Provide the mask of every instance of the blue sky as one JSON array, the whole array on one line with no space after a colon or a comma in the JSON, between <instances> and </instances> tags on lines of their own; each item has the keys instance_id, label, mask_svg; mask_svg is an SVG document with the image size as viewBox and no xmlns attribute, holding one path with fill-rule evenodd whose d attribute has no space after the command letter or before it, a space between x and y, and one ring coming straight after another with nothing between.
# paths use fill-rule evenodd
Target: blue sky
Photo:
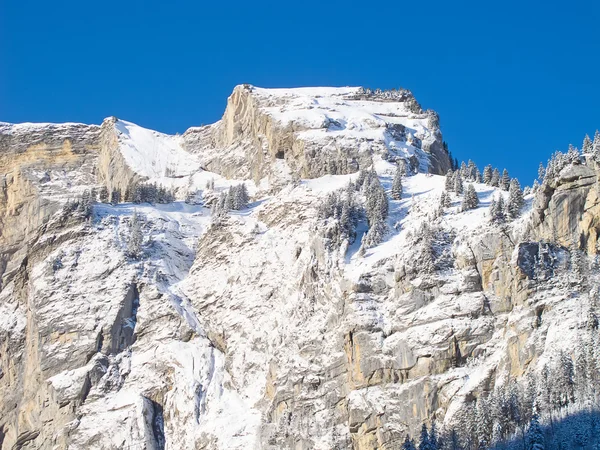
<instances>
[{"instance_id":1,"label":"blue sky","mask_svg":"<svg viewBox=\"0 0 600 450\"><path fill-rule=\"evenodd\" d=\"M566 149L570 141L579 147L583 136L600 127L600 6L594 1L559 2L555 1L452 2L442 1L376 1L356 3L338 1L268 2L129 1L109 2L3 0L0 7L0 121L17 122L30 121L98 123L111 114L167 133L183 132L187 127L218 121L224 110L226 99L235 85L245 83L266 87L325 85L361 85L376 88L404 87L412 90L423 107L438 110L445 139L458 160L472 158L479 166L490 163L519 177L523 185L532 182L538 167L555 149Z\"/></svg>"}]
</instances>

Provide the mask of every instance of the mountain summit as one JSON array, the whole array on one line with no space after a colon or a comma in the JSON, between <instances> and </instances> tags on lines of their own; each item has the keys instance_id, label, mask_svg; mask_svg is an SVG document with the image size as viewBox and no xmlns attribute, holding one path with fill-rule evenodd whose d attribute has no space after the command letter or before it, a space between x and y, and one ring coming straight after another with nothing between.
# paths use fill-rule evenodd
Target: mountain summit
<instances>
[{"instance_id":1,"label":"mountain summit","mask_svg":"<svg viewBox=\"0 0 600 450\"><path fill-rule=\"evenodd\" d=\"M597 302L599 281L596 258L600 225L600 139L555 155L540 173L540 184L522 191L517 180L489 166L481 170L471 162L457 167L444 144L436 112L422 110L410 91L345 88L264 89L242 84L234 89L221 121L172 137L111 116L100 125L0 123L0 447L20 449L399 449L420 433L435 446L452 442L468 447L516 444L539 437L550 423L554 436L597 403L599 374ZM594 437L588 426L581 434Z\"/></svg>"}]
</instances>

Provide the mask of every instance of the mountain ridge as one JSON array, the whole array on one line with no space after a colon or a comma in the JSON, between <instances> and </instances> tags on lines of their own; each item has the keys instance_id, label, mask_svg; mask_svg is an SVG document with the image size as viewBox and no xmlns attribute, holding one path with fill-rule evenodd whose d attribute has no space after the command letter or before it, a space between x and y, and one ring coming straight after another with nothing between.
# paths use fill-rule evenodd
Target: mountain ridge
<instances>
[{"instance_id":1,"label":"mountain ridge","mask_svg":"<svg viewBox=\"0 0 600 450\"><path fill-rule=\"evenodd\" d=\"M510 201L510 192L459 169L444 179L452 164L443 143L436 113L422 111L408 91L382 92L340 87L336 96L327 88L268 90L242 85L235 88L221 121L173 137L109 117L100 125L0 125L0 166L4 175L0 197L1 234L0 347L0 443L21 448L353 448L357 449L400 448L406 432L416 435L422 424L436 422L449 432L460 420L462 412L497 388L539 372L556 352L575 348L586 327L581 311L594 307L594 297L584 289L572 291L570 252L582 250L582 261L595 256L600 202L597 197L598 169L594 160L580 155L556 165L557 172L525 197L519 216L502 223L492 222L489 209L496 200ZM479 205L463 209L462 176L473 186ZM242 184L250 198L233 207L232 192ZM377 240L365 240L377 222L383 231ZM401 195L393 191L396 177L401 178ZM573 235L581 237L575 251L571 247ZM157 197L160 188L174 196ZM597 275L590 273L589 284L597 283Z\"/></svg>"}]
</instances>

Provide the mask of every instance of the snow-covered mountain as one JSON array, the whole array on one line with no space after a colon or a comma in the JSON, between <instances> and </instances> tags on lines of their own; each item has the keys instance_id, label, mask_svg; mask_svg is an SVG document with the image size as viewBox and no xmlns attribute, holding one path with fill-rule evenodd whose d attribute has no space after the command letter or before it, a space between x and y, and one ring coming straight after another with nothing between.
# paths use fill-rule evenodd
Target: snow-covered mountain
<instances>
[{"instance_id":1,"label":"snow-covered mountain","mask_svg":"<svg viewBox=\"0 0 600 450\"><path fill-rule=\"evenodd\" d=\"M600 213L598 167L592 159L569 159L532 194L528 195L518 217L501 224L490 221L489 205L509 198L509 192L473 179L479 207L463 211L463 195L449 192L445 173L453 167L434 112L422 110L409 91L372 92L361 88L262 89L246 85L235 87L222 120L172 137L113 117L98 126L77 124L0 124L0 448L73 449L269 449L400 449L407 432L416 437L423 422L447 431L461 426L464 413L488 393L536 375L562 351L575 357L575 347L597 331L588 321L595 307L597 271L573 274L573 254L585 261L596 255ZM384 191L379 238L366 240L382 203L371 203L371 188ZM244 184L250 202L232 207L225 193ZM405 170L400 197L393 183L398 170ZM141 246L132 255L132 238L141 229ZM173 195L176 201L158 200L159 191ZM121 202L99 201L103 194Z\"/></svg>"}]
</instances>

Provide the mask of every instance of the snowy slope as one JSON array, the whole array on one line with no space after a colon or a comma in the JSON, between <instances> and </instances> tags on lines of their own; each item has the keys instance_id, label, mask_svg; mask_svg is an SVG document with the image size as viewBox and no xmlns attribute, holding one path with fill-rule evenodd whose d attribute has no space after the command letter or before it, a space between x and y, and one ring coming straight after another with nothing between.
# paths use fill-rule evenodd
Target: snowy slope
<instances>
[{"instance_id":1,"label":"snowy slope","mask_svg":"<svg viewBox=\"0 0 600 450\"><path fill-rule=\"evenodd\" d=\"M130 168L139 174L154 180L163 180L167 178L180 178L188 176L196 172L200 169L199 163L195 157L181 148L181 138L177 136L171 136L141 127L130 122L118 120L115 126L118 131L120 150Z\"/></svg>"}]
</instances>

